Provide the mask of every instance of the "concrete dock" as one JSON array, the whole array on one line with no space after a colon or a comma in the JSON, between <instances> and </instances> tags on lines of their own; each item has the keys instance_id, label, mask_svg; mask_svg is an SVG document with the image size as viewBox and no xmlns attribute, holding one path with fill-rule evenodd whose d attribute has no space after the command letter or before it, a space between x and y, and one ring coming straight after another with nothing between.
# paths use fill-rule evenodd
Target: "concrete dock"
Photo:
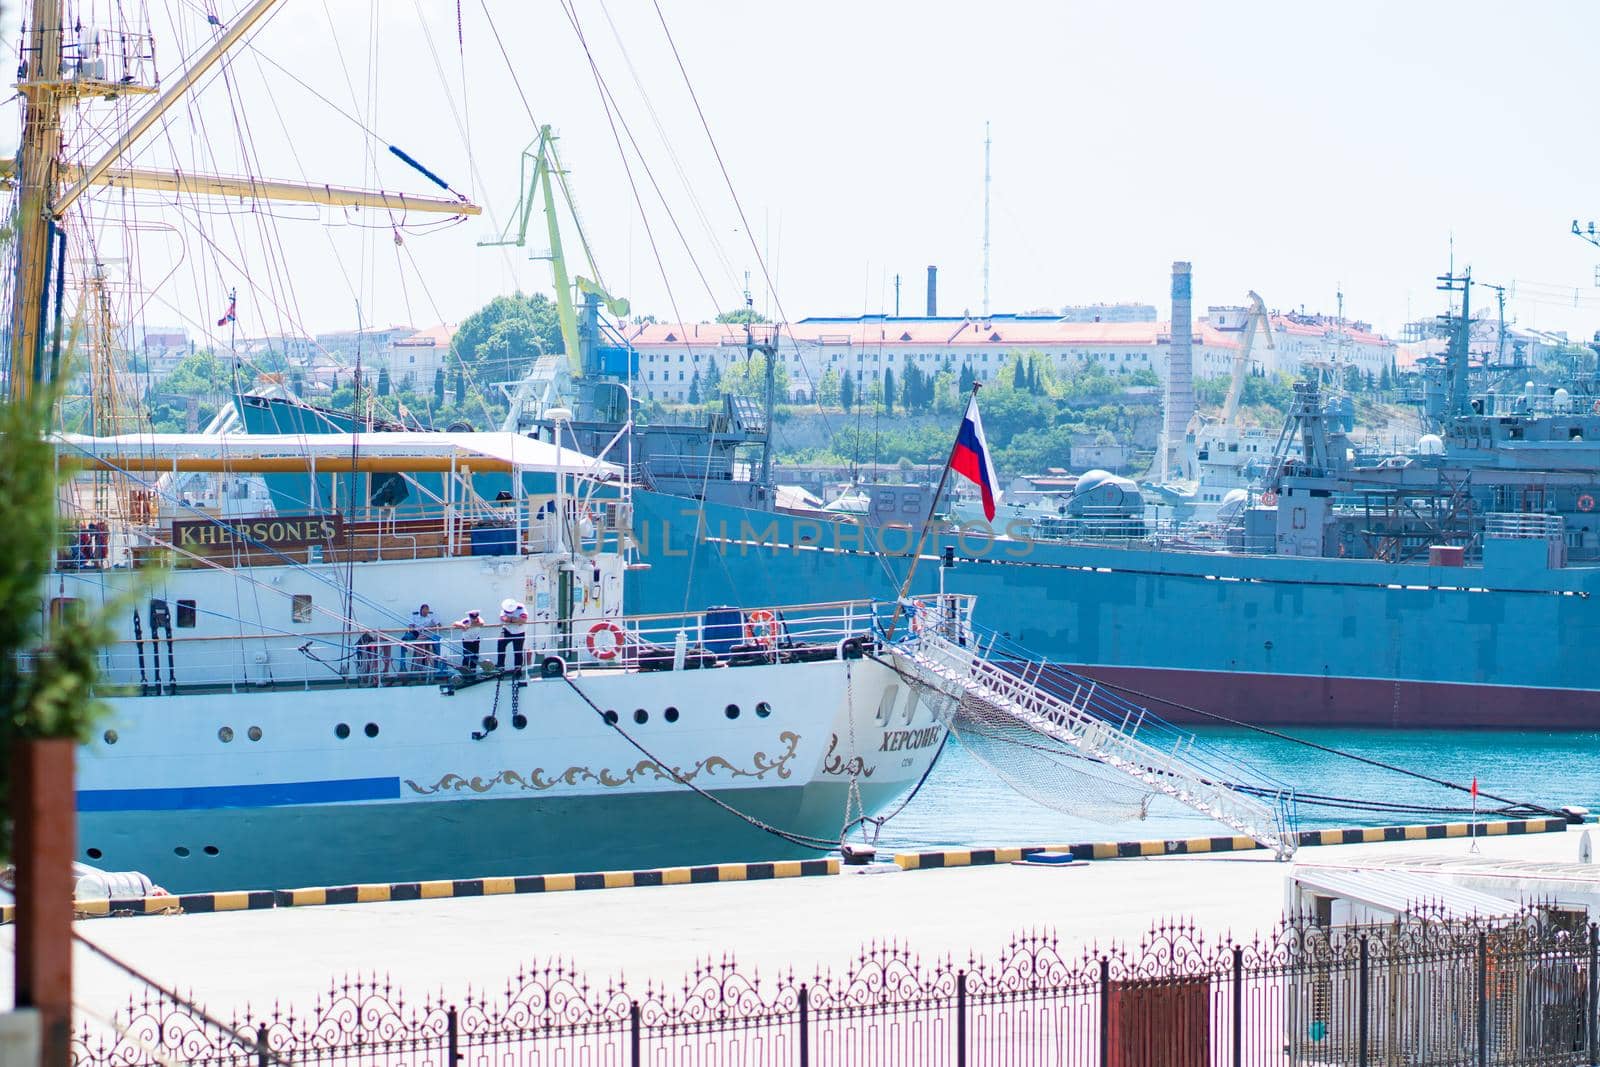
<instances>
[{"instance_id":1,"label":"concrete dock","mask_svg":"<svg viewBox=\"0 0 1600 1067\"><path fill-rule=\"evenodd\" d=\"M169 987L184 990L216 1014L277 1004L306 1007L343 975L385 975L411 999L437 990L455 998L470 988L498 990L519 968L560 957L597 983L621 974L632 986L650 980L675 986L697 961L734 956L746 974L845 968L866 942L895 941L927 958L973 954L994 958L1015 933L1051 928L1067 952L1116 940L1135 943L1160 919L1187 919L1210 936L1270 931L1281 916L1288 865L1259 852L1096 861L1076 868L1001 865L906 871L885 864L871 872L781 880L605 889L596 891L398 901L218 913L88 919L76 924L81 934ZM1457 839L1341 845L1302 850L1297 863L1383 865L1469 856L1470 841ZM1574 864L1581 834L1575 831L1479 839L1479 859ZM80 947L76 960L80 1004L109 1016L140 984ZM0 966L0 997L9 997L10 968ZM13 931L0 927L0 944L10 956Z\"/></svg>"}]
</instances>

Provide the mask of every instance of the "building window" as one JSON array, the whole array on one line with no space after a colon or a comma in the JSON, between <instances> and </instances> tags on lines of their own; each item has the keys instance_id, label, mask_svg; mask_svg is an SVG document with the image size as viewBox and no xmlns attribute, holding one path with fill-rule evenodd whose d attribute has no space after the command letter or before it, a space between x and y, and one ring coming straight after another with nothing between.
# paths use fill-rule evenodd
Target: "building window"
<instances>
[{"instance_id":1,"label":"building window","mask_svg":"<svg viewBox=\"0 0 1600 1067\"><path fill-rule=\"evenodd\" d=\"M312 619L312 596L308 594L293 594L291 604L291 621L298 624L303 623L310 623Z\"/></svg>"},{"instance_id":2,"label":"building window","mask_svg":"<svg viewBox=\"0 0 1600 1067\"><path fill-rule=\"evenodd\" d=\"M195 628L197 624L197 602L192 599L179 599L176 603L177 610L176 617L176 627L181 628Z\"/></svg>"}]
</instances>

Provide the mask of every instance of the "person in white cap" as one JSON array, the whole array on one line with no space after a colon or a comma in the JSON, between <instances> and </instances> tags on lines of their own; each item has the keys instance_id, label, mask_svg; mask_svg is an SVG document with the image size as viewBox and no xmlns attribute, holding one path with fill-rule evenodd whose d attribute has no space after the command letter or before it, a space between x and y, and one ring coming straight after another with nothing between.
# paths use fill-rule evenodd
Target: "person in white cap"
<instances>
[{"instance_id":1,"label":"person in white cap","mask_svg":"<svg viewBox=\"0 0 1600 1067\"><path fill-rule=\"evenodd\" d=\"M497 646L496 668L500 671L505 670L505 653L508 646L513 650L513 671L520 671L523 666L523 654L528 616L525 605L511 598L507 598L502 603L499 619L502 626L501 633Z\"/></svg>"},{"instance_id":2,"label":"person in white cap","mask_svg":"<svg viewBox=\"0 0 1600 1067\"><path fill-rule=\"evenodd\" d=\"M480 661L481 638L478 631L486 625L478 609L472 609L462 618L452 624L452 629L463 631L460 641L462 654L461 671L468 674L474 673L479 669Z\"/></svg>"}]
</instances>

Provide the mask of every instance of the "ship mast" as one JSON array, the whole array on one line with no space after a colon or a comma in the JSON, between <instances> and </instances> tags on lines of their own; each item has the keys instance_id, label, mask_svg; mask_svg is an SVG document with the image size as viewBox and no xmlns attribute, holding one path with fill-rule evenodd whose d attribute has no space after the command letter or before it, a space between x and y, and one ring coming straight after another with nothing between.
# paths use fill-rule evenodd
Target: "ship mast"
<instances>
[{"instance_id":1,"label":"ship mast","mask_svg":"<svg viewBox=\"0 0 1600 1067\"><path fill-rule=\"evenodd\" d=\"M156 93L126 71L106 73L89 67L64 78L62 0L34 0L19 92L23 99L23 127L18 158L6 168L17 191L16 268L11 315L10 399L26 399L43 380L43 339L50 281L52 243L60 240L62 220L69 209L92 187L114 186L185 193L200 196L244 197L340 206L370 206L405 211L475 216L482 210L463 196L426 196L354 189L307 182L272 181L117 166L141 138L282 0L257 0L233 18L214 41L141 111L101 155L83 167L62 165L62 121L65 105L80 98ZM454 192L443 180L391 144L390 152L448 192ZM64 256L57 255L57 270L65 269Z\"/></svg>"},{"instance_id":2,"label":"ship mast","mask_svg":"<svg viewBox=\"0 0 1600 1067\"><path fill-rule=\"evenodd\" d=\"M31 4L28 43L24 53L24 75L17 88L22 98L23 124L16 169L19 194L15 226L16 269L12 305L9 395L13 402L27 399L40 381L44 311L49 281L49 263L55 226L48 210L55 191L62 140L61 0L36 0Z\"/></svg>"}]
</instances>

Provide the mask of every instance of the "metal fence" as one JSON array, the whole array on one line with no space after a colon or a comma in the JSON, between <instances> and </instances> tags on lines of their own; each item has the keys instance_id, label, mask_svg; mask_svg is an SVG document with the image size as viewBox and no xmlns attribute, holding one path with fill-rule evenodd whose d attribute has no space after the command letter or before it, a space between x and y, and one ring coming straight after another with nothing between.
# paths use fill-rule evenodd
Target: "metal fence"
<instances>
[{"instance_id":1,"label":"metal fence","mask_svg":"<svg viewBox=\"0 0 1600 1067\"><path fill-rule=\"evenodd\" d=\"M759 981L728 960L698 967L675 988L591 985L572 967L555 964L517 974L500 993L411 1001L385 981L350 981L337 986L305 1016L279 1009L263 1017L218 1022L178 999L157 992L117 1014L112 1033L78 1035L73 1062L81 1067L133 1067L174 1062L217 1065L334 1064L505 1067L539 1064L643 1065L1046 1064L1153 1067L1200 1065L1574 1065L1595 1063L1596 927L1565 929L1537 911L1511 918L1334 928L1293 924L1251 942L1208 941L1186 925L1157 928L1139 947L1063 954L1050 934L1017 937L995 961L946 959L926 965L900 945L864 949L844 974Z\"/></svg>"}]
</instances>

